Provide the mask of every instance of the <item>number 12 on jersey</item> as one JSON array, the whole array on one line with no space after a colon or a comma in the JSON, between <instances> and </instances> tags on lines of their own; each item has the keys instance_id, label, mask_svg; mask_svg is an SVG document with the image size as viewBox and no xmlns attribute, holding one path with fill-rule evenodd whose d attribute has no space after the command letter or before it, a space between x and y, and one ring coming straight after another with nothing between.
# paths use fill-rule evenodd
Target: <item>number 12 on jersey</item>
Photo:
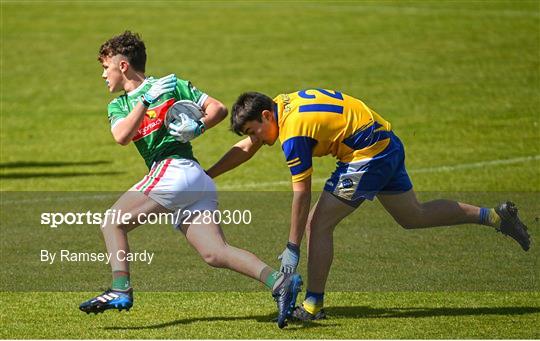
<instances>
[{"instance_id":1,"label":"number 12 on jersey","mask_svg":"<svg viewBox=\"0 0 540 341\"><path fill-rule=\"evenodd\" d=\"M320 103L316 103L312 104L299 105L299 113L318 112L325 112L332 113L343 114L343 106L334 104ZM342 101L343 97L342 93L336 91L332 92L328 90L322 89L306 89L298 92L298 96L305 99L317 99L319 94L321 98L325 96ZM313 92L308 94L308 91Z\"/></svg>"}]
</instances>

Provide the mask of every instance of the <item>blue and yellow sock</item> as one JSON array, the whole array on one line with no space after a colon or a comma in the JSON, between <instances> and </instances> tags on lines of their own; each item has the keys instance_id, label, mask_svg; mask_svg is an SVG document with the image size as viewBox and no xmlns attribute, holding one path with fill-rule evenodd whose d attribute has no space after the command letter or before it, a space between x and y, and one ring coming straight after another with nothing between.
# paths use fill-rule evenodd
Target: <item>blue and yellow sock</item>
<instances>
[{"instance_id":1,"label":"blue and yellow sock","mask_svg":"<svg viewBox=\"0 0 540 341\"><path fill-rule=\"evenodd\" d=\"M497 214L494 208L480 208L480 210L479 223L483 225L490 226L497 228L500 226L501 220L500 216Z\"/></svg>"},{"instance_id":2,"label":"blue and yellow sock","mask_svg":"<svg viewBox=\"0 0 540 341\"><path fill-rule=\"evenodd\" d=\"M316 293L308 291L306 293L305 299L302 304L304 309L308 312L313 315L317 314L323 307L324 305L324 292L322 293Z\"/></svg>"}]
</instances>

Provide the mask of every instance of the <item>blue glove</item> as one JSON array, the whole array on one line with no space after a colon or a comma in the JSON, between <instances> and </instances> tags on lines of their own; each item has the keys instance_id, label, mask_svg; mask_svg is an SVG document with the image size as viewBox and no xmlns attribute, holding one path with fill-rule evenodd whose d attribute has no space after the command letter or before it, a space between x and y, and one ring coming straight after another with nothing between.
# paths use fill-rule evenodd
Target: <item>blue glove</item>
<instances>
[{"instance_id":1,"label":"blue glove","mask_svg":"<svg viewBox=\"0 0 540 341\"><path fill-rule=\"evenodd\" d=\"M173 136L178 142L186 143L201 135L205 131L205 127L204 122L200 121L195 121L189 118L185 117L181 122L175 121L171 122L168 127L169 134Z\"/></svg>"},{"instance_id":2,"label":"blue glove","mask_svg":"<svg viewBox=\"0 0 540 341\"><path fill-rule=\"evenodd\" d=\"M300 256L300 250L298 246L288 241L286 248L278 258L281 262L280 271L284 273L295 273L299 262Z\"/></svg>"},{"instance_id":3,"label":"blue glove","mask_svg":"<svg viewBox=\"0 0 540 341\"><path fill-rule=\"evenodd\" d=\"M145 100L149 105L155 103L159 98L161 96L166 93L174 91L176 87L177 79L173 73L169 75L161 78L156 81L152 86L143 96L143 104Z\"/></svg>"}]
</instances>

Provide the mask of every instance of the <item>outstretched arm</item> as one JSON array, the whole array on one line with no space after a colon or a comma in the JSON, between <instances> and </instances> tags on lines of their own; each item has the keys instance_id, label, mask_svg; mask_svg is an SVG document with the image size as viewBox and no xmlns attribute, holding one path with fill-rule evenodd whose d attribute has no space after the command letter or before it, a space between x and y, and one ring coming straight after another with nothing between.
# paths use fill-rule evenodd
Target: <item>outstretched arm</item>
<instances>
[{"instance_id":1,"label":"outstretched arm","mask_svg":"<svg viewBox=\"0 0 540 341\"><path fill-rule=\"evenodd\" d=\"M259 149L262 145L262 142L252 137L248 137L236 143L217 163L207 170L207 174L212 178L214 178L228 171L233 169L243 163L249 160Z\"/></svg>"},{"instance_id":2,"label":"outstretched arm","mask_svg":"<svg viewBox=\"0 0 540 341\"><path fill-rule=\"evenodd\" d=\"M289 242L294 244L300 246L304 233L310 209L311 197L311 176L299 182L295 182L292 184L293 192L293 197L291 213L291 225L289 235Z\"/></svg>"},{"instance_id":3,"label":"outstretched arm","mask_svg":"<svg viewBox=\"0 0 540 341\"><path fill-rule=\"evenodd\" d=\"M311 176L298 182L293 182L292 186L294 191L291 212L291 222L288 242L286 248L278 258L281 260L281 264L280 271L286 273L294 273L297 269L300 257L300 246L305 230L309 214L311 199Z\"/></svg>"}]
</instances>

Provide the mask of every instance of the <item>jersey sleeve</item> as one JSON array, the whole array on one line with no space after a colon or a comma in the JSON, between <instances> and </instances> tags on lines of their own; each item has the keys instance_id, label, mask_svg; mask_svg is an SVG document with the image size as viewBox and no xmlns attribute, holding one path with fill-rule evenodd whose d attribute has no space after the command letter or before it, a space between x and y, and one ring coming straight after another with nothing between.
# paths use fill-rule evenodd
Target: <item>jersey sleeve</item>
<instances>
[{"instance_id":1,"label":"jersey sleeve","mask_svg":"<svg viewBox=\"0 0 540 341\"><path fill-rule=\"evenodd\" d=\"M317 140L306 136L296 136L286 140L282 145L283 152L284 152L287 164L291 172L293 182L299 182L309 177L312 173L312 152L314 147L317 143Z\"/></svg>"},{"instance_id":2,"label":"jersey sleeve","mask_svg":"<svg viewBox=\"0 0 540 341\"><path fill-rule=\"evenodd\" d=\"M180 96L180 99L190 100L196 103L202 107L202 106L208 97L208 95L198 89L189 81L178 79L177 82L177 91Z\"/></svg>"},{"instance_id":3,"label":"jersey sleeve","mask_svg":"<svg viewBox=\"0 0 540 341\"><path fill-rule=\"evenodd\" d=\"M116 98L110 102L107 109L108 111L108 119L112 130L117 123L118 123L126 117L129 113L127 110L127 107L122 105L121 100L120 98Z\"/></svg>"}]
</instances>

